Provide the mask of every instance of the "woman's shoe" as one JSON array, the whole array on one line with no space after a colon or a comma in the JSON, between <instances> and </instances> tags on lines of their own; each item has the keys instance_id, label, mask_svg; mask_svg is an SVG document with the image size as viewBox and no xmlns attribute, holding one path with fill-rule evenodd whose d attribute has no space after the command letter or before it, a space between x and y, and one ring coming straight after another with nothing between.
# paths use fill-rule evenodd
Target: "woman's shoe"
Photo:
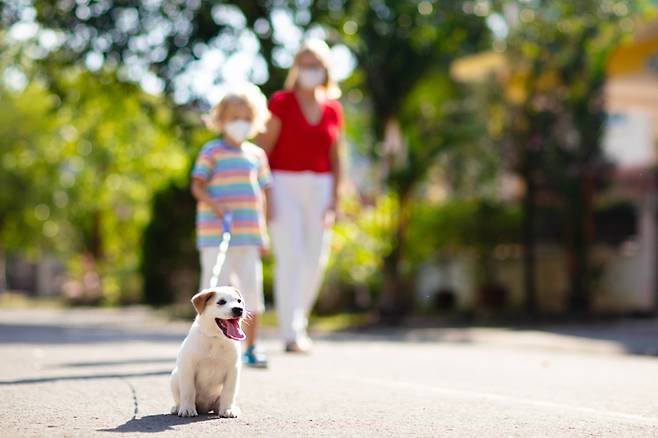
<instances>
[{"instance_id":1,"label":"woman's shoe","mask_svg":"<svg viewBox=\"0 0 658 438\"><path fill-rule=\"evenodd\" d=\"M287 342L285 346L285 351L291 353L302 353L307 354L311 352L312 348L312 342L309 337L304 337L296 340Z\"/></svg>"}]
</instances>

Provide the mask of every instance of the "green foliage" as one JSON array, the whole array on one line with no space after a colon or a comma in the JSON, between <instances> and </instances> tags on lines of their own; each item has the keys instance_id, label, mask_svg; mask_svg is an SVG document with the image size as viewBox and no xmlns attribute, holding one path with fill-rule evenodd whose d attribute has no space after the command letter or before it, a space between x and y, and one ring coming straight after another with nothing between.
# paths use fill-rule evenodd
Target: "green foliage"
<instances>
[{"instance_id":1,"label":"green foliage","mask_svg":"<svg viewBox=\"0 0 658 438\"><path fill-rule=\"evenodd\" d=\"M172 114L160 99L143 94L136 86L119 82L109 73L94 75L85 73L62 79L60 85L65 92L62 98L66 105L58 114L66 120L62 125L62 155L59 161L62 171L59 182L70 203L66 210L65 219L78 234L79 250L88 252L105 264L105 290L109 300L124 300L129 289L123 280L133 277L139 261L138 246L143 228L149 219L148 203L154 190L186 168L187 158L172 126ZM133 296L139 292L139 284L134 283Z\"/></svg>"},{"instance_id":2,"label":"green foliage","mask_svg":"<svg viewBox=\"0 0 658 438\"><path fill-rule=\"evenodd\" d=\"M460 253L474 253L478 258L478 280L482 285L494 278L493 255L497 245L518 242L518 230L521 217L519 207L483 199L453 200L440 203L417 202L413 206L408 234L404 249L405 257L401 273L406 277L413 277L423 263L431 262ZM379 196L373 206L364 206L353 200L346 200L343 205L347 219L338 223L335 228L330 261L327 273L327 289L333 293L350 293L365 287L373 300L378 298L382 285L382 278L380 274L385 256L390 253L393 243L390 238L396 221L392 219L399 210L398 202L394 196ZM335 301L351 302L351 298Z\"/></svg>"},{"instance_id":3,"label":"green foliage","mask_svg":"<svg viewBox=\"0 0 658 438\"><path fill-rule=\"evenodd\" d=\"M390 178L392 187L398 187L401 193L417 187L423 187L423 183L441 185L454 196L463 197L494 195L495 191L491 183L495 181L500 163L500 158L492 140L488 135L486 122L489 115L487 108L482 106L475 89L454 82L446 71L438 71L421 81L410 95L400 112L400 124L405 127L405 138L407 145L407 165L397 167L392 170ZM433 181L426 181L432 171L435 177Z\"/></svg>"},{"instance_id":4,"label":"green foliage","mask_svg":"<svg viewBox=\"0 0 658 438\"><path fill-rule=\"evenodd\" d=\"M359 284L366 285L373 289L377 284L379 280L377 275L380 270L383 256L391 250L391 242L389 238L392 231L391 215L395 208L395 200L389 196L380 196L373 206L364 206L355 199L346 199L340 204L346 218L337 223L334 229L332 244L332 255L330 259L327 276L330 282L351 286Z\"/></svg>"},{"instance_id":5,"label":"green foliage","mask_svg":"<svg viewBox=\"0 0 658 438\"><path fill-rule=\"evenodd\" d=\"M472 199L470 200L453 200L438 204L421 204L414 207L407 245L408 269L415 274L420 263L466 253L474 254L476 261L476 279L479 287L496 283L496 271L493 261L497 245L517 243L521 216L518 206L506 204L485 199Z\"/></svg>"},{"instance_id":6,"label":"green foliage","mask_svg":"<svg viewBox=\"0 0 658 438\"><path fill-rule=\"evenodd\" d=\"M41 239L44 223L39 218L48 219L50 209L42 203L48 202L49 186L56 166L56 156L47 146L55 136L58 124L51 114L58 105L58 98L49 94L41 84L31 84L20 93L1 87L0 92L0 136L0 209L0 239L2 246L9 250L37 244ZM36 209L37 204L45 207Z\"/></svg>"},{"instance_id":7,"label":"green foliage","mask_svg":"<svg viewBox=\"0 0 658 438\"><path fill-rule=\"evenodd\" d=\"M69 68L56 77L49 77L60 93L54 94L35 76L23 90L2 89L4 103L0 119L3 145L0 149L3 182L1 239L9 249L56 252L71 258L72 267L83 266L75 261L75 255L86 254L93 259L102 273L106 298L112 302L137 299L140 289L140 281L136 273L139 257L138 248L143 228L149 220L148 202L154 190L182 171L187 164L187 158L172 121L172 113L165 100L146 94L136 86L118 81L112 72L91 73Z\"/></svg>"},{"instance_id":8,"label":"green foliage","mask_svg":"<svg viewBox=\"0 0 658 438\"><path fill-rule=\"evenodd\" d=\"M470 200L453 200L437 204L425 203L419 204L414 207L409 235L408 250L409 258L417 264L431 259L442 253L448 253L464 250L491 251L497 244L512 243L517 242L520 219L520 212L517 206L505 204L484 199L474 199Z\"/></svg>"},{"instance_id":9,"label":"green foliage","mask_svg":"<svg viewBox=\"0 0 658 438\"><path fill-rule=\"evenodd\" d=\"M187 302L197 289L199 274L198 254L195 244L195 219L196 201L191 194L188 184L171 183L156 194L153 198L151 220L144 230L140 271L144 281L143 298L146 303L156 305L170 304L176 302Z\"/></svg>"}]
</instances>

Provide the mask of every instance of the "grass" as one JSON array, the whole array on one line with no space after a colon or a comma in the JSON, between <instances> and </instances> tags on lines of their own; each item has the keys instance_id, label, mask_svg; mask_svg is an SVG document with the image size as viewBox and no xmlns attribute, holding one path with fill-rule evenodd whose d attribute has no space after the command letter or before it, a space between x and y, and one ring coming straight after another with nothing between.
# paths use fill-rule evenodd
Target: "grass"
<instances>
[{"instance_id":1,"label":"grass","mask_svg":"<svg viewBox=\"0 0 658 438\"><path fill-rule=\"evenodd\" d=\"M309 325L311 329L326 332L334 332L366 325L370 320L370 316L366 313L360 313L343 312L331 315L311 315ZM261 316L261 327L277 327L277 321L276 312L272 310L268 310Z\"/></svg>"},{"instance_id":2,"label":"grass","mask_svg":"<svg viewBox=\"0 0 658 438\"><path fill-rule=\"evenodd\" d=\"M371 321L371 315L368 313L352 313L344 312L333 315L323 316L312 316L309 323L311 328L323 331L338 331L363 326L367 324Z\"/></svg>"},{"instance_id":3,"label":"grass","mask_svg":"<svg viewBox=\"0 0 658 438\"><path fill-rule=\"evenodd\" d=\"M369 321L369 316L365 313L355 313L344 312L332 315L312 315L310 319L309 324L312 329L328 332L337 331L364 325ZM192 306L188 303L183 303L164 307L158 310L159 314L165 317L173 319L181 319L190 320L195 316L195 312ZM261 327L268 328L273 328L277 327L277 319L275 310L268 310L261 315L260 322Z\"/></svg>"},{"instance_id":4,"label":"grass","mask_svg":"<svg viewBox=\"0 0 658 438\"><path fill-rule=\"evenodd\" d=\"M365 313L358 313L343 312L332 315L312 315L309 322L309 326L313 329L328 332L344 330L350 328L361 326L365 324L369 321L369 316ZM272 310L267 310L261 317L261 327L277 327L277 321L276 312Z\"/></svg>"}]
</instances>

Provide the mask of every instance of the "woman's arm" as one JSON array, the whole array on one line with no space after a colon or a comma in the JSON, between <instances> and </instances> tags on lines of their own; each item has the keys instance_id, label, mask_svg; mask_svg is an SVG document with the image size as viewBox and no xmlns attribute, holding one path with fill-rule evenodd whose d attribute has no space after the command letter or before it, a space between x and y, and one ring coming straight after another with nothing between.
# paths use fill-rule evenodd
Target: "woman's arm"
<instances>
[{"instance_id":1,"label":"woman's arm","mask_svg":"<svg viewBox=\"0 0 658 438\"><path fill-rule=\"evenodd\" d=\"M279 137L281 130L281 120L273 114L267 123L265 132L258 135L254 140L255 143L262 148L265 152L269 154L276 143Z\"/></svg>"},{"instance_id":2,"label":"woman's arm","mask_svg":"<svg viewBox=\"0 0 658 438\"><path fill-rule=\"evenodd\" d=\"M263 189L264 195L263 202L264 200L264 211L266 220L268 223L273 219L272 196L271 191L271 187L268 186Z\"/></svg>"},{"instance_id":3,"label":"woman's arm","mask_svg":"<svg viewBox=\"0 0 658 438\"><path fill-rule=\"evenodd\" d=\"M219 218L223 217L224 212L219 206L215 200L208 194L206 182L200 178L193 177L192 182L191 191L193 195L198 201L206 203L208 205L210 205L214 212Z\"/></svg>"}]
</instances>

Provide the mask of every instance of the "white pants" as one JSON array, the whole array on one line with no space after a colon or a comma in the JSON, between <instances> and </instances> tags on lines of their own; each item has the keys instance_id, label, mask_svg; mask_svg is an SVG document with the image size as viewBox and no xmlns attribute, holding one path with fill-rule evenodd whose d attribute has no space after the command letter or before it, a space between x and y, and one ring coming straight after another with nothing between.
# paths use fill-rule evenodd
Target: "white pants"
<instances>
[{"instance_id":1,"label":"white pants","mask_svg":"<svg viewBox=\"0 0 658 438\"><path fill-rule=\"evenodd\" d=\"M281 335L285 341L294 341L306 336L306 332L309 314L315 302L320 286L324 269L328 260L331 230L324 227L324 214L331 200L333 185L333 176L329 174L318 174L310 172L290 172L274 171L273 176L272 201L274 218L270 226L274 253L276 261L274 292Z\"/></svg>"},{"instance_id":2,"label":"white pants","mask_svg":"<svg viewBox=\"0 0 658 438\"><path fill-rule=\"evenodd\" d=\"M228 248L225 261L219 276L218 286L227 285L232 286L238 289L244 298L246 310L258 314L262 313L265 309L263 296L262 265L259 248L255 246L237 246ZM200 290L210 287L210 281L219 249L218 247L200 248L201 275Z\"/></svg>"}]
</instances>

